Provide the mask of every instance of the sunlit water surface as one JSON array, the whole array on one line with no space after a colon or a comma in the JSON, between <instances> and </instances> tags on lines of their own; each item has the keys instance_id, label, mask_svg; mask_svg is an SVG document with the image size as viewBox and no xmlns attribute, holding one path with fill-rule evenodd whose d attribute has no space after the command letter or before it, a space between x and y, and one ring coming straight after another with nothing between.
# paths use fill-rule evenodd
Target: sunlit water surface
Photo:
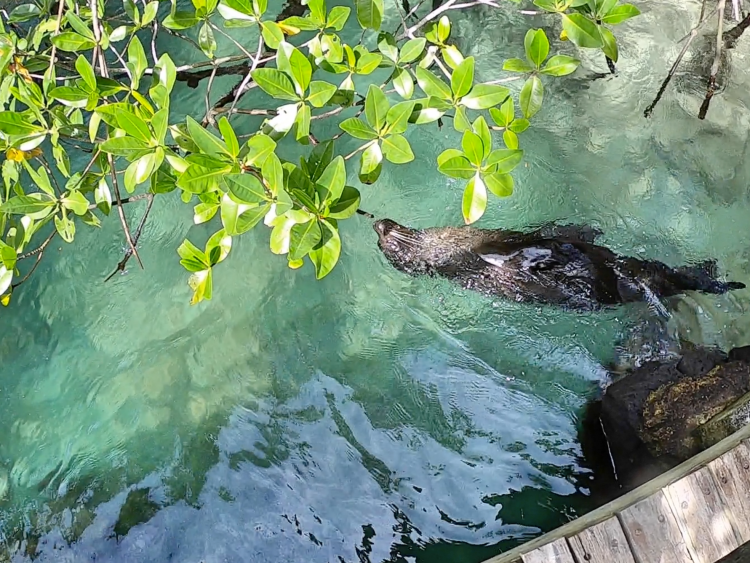
<instances>
[{"instance_id":1,"label":"sunlit water surface","mask_svg":"<svg viewBox=\"0 0 750 563\"><path fill-rule=\"evenodd\" d=\"M216 271L213 301L194 307L175 249L186 235L200 245L217 225L191 226L192 211L176 197L161 197L145 230L140 251L146 271L131 261L127 274L102 283L121 255L123 243L116 220L97 233L81 232L73 248L56 246L2 317L0 384L0 560L25 561L34 552L41 561L192 562L480 561L593 508L576 433L582 406L604 380L616 344L647 310L637 306L591 315L566 314L551 308L492 301L440 281L408 278L392 269L379 254L370 220L359 216L343 224L344 251L338 268L322 282L316 282L310 265L293 272L267 249L269 231L262 227L236 241L230 259ZM699 10L698 2L639 2L644 15L618 28L622 54L617 76L592 81L593 74L607 70L602 59L584 54L582 68L572 77L546 82L546 105L522 140L527 164L516 173L517 190L511 199L492 199L481 226L520 228L550 220L590 222L605 230L604 241L617 251L678 263L715 257L723 274L749 282L748 107L747 43L741 43L729 62L734 71L704 122L696 120L703 81L680 73L650 121L642 116ZM363 188L363 209L413 226L460 225L461 185L436 172L435 156L460 140L449 124L409 129L417 160L409 166L386 166L379 184ZM520 16L509 3L507 12L479 8L456 19L454 37L465 54L477 56L479 80L497 79L503 59L520 55L524 29L554 21ZM746 291L727 296L692 295L672 303L672 324L685 339L728 346L747 343ZM178 86L174 110L201 118L205 108L201 91ZM179 65L195 56L162 39ZM269 101L260 93L244 100L245 107L262 107ZM216 81L216 98L235 83L232 77ZM316 123L319 138L332 134L332 126ZM399 15L391 9L385 27L396 27ZM247 133L257 123L248 118L239 128ZM135 222L142 211L135 205L128 211ZM357 146L343 141L338 150L348 152Z\"/></svg>"}]
</instances>

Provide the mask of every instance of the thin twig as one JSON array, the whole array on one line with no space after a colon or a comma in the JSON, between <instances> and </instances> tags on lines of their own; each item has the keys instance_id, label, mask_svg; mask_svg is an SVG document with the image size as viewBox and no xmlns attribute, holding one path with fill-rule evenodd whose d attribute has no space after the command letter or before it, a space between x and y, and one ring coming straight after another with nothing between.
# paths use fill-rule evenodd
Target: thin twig
<instances>
[{"instance_id":1,"label":"thin twig","mask_svg":"<svg viewBox=\"0 0 750 563\"><path fill-rule=\"evenodd\" d=\"M671 81L677 69L695 37L696 37L701 26L707 21L709 16L705 15L706 0L703 0L700 17L698 22L686 37L687 41L670 69L669 73L662 83L656 97L644 112L644 117L649 118L655 107L661 99L667 87Z\"/></svg>"},{"instance_id":2,"label":"thin twig","mask_svg":"<svg viewBox=\"0 0 750 563\"><path fill-rule=\"evenodd\" d=\"M111 279L118 271L123 273L128 261L134 253L140 263L140 260L134 246L130 249L126 250L124 257L118 264L114 271L104 280L105 283ZM148 204L143 216L134 236L134 242L137 243L142 233L145 224L153 204L154 198L152 193L145 194L148 199Z\"/></svg>"},{"instance_id":3,"label":"thin twig","mask_svg":"<svg viewBox=\"0 0 750 563\"><path fill-rule=\"evenodd\" d=\"M715 57L711 69L711 73L708 82L706 95L699 111L699 119L705 119L711 100L716 90L716 76L718 73L721 61L722 50L724 45L723 36L723 28L724 12L726 0L719 0L718 7L718 26L716 40L716 48Z\"/></svg>"},{"instance_id":4,"label":"thin twig","mask_svg":"<svg viewBox=\"0 0 750 563\"><path fill-rule=\"evenodd\" d=\"M17 260L22 260L34 256L43 252L57 234L55 229L42 244L38 247L28 252L22 254L17 257Z\"/></svg>"},{"instance_id":5,"label":"thin twig","mask_svg":"<svg viewBox=\"0 0 750 563\"><path fill-rule=\"evenodd\" d=\"M112 154L107 154L111 171L111 175L116 198L119 218L125 234L130 249L135 256L141 268L144 269L143 264L137 251L126 220L122 204L122 199L120 194L116 171L114 166Z\"/></svg>"}]
</instances>

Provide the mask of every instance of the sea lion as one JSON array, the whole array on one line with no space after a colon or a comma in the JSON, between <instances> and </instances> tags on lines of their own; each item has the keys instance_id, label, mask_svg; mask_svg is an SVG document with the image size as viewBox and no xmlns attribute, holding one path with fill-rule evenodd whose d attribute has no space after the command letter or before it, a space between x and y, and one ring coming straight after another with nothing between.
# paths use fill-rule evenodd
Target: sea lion
<instances>
[{"instance_id":1,"label":"sea lion","mask_svg":"<svg viewBox=\"0 0 750 563\"><path fill-rule=\"evenodd\" d=\"M411 229L387 218L374 223L379 247L387 259L397 269L412 276L423 275L438 276L449 279L464 288L521 302L531 302L556 305L569 310L590 311L632 302L645 301L662 308L659 299L693 291L722 294L730 290L745 288L745 284L737 282L722 282L715 278L715 260L674 268L660 262L620 256L594 242L602 232L591 227L576 225L548 225L530 232L482 229L467 226Z\"/></svg>"}]
</instances>

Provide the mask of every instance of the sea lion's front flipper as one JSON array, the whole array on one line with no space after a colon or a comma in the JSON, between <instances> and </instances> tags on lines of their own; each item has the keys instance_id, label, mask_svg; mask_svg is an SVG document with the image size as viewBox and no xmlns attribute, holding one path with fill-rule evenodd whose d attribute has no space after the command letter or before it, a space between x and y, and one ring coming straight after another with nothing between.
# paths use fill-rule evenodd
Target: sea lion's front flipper
<instances>
[{"instance_id":1,"label":"sea lion's front flipper","mask_svg":"<svg viewBox=\"0 0 750 563\"><path fill-rule=\"evenodd\" d=\"M559 225L550 223L542 226L536 232L544 238L557 238L578 241L593 244L597 238L603 234L603 231L595 227L584 225L571 224L567 225Z\"/></svg>"}]
</instances>

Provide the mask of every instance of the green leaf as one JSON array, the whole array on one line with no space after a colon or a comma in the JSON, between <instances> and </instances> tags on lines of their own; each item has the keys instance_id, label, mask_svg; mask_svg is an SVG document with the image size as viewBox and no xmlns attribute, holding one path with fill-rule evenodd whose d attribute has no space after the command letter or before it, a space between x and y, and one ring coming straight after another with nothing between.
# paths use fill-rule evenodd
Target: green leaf
<instances>
[{"instance_id":1,"label":"green leaf","mask_svg":"<svg viewBox=\"0 0 750 563\"><path fill-rule=\"evenodd\" d=\"M13 270L17 262L17 253L15 249L2 241L0 241L0 259L5 267L9 270Z\"/></svg>"},{"instance_id":2,"label":"green leaf","mask_svg":"<svg viewBox=\"0 0 750 563\"><path fill-rule=\"evenodd\" d=\"M618 2L618 0L594 0L595 8L594 13L597 20L601 20L603 16L607 15L615 6Z\"/></svg>"},{"instance_id":3,"label":"green leaf","mask_svg":"<svg viewBox=\"0 0 750 563\"><path fill-rule=\"evenodd\" d=\"M326 20L326 11L325 0L308 0L307 4L311 12L311 15L314 21L320 25L325 24Z\"/></svg>"},{"instance_id":4,"label":"green leaf","mask_svg":"<svg viewBox=\"0 0 750 563\"><path fill-rule=\"evenodd\" d=\"M528 119L535 115L541 108L543 100L543 84L538 76L531 76L524 84L521 90L519 100L523 115Z\"/></svg>"},{"instance_id":5,"label":"green leaf","mask_svg":"<svg viewBox=\"0 0 750 563\"><path fill-rule=\"evenodd\" d=\"M230 169L228 166L224 167L209 168L195 164L191 164L180 176L176 183L177 187L189 193L199 194L216 190L221 179L227 174Z\"/></svg>"},{"instance_id":6,"label":"green leaf","mask_svg":"<svg viewBox=\"0 0 750 563\"><path fill-rule=\"evenodd\" d=\"M35 4L23 4L15 7L10 13L8 19L9 23L23 23L32 19L39 17L41 11Z\"/></svg>"},{"instance_id":7,"label":"green leaf","mask_svg":"<svg viewBox=\"0 0 750 563\"><path fill-rule=\"evenodd\" d=\"M520 73L527 73L531 72L535 69L525 61L521 59L517 58L512 58L505 61L503 65L503 70Z\"/></svg>"},{"instance_id":8,"label":"green leaf","mask_svg":"<svg viewBox=\"0 0 750 563\"><path fill-rule=\"evenodd\" d=\"M16 196L12 197L0 205L0 212L7 214L27 215L37 213L43 211L56 205L55 200L43 194L39 193L36 197L28 196Z\"/></svg>"},{"instance_id":9,"label":"green leaf","mask_svg":"<svg viewBox=\"0 0 750 563\"><path fill-rule=\"evenodd\" d=\"M100 145L100 149L104 152L116 156L124 157L130 161L133 161L152 149L144 141L131 137L115 137L106 140Z\"/></svg>"},{"instance_id":10,"label":"green leaf","mask_svg":"<svg viewBox=\"0 0 750 563\"><path fill-rule=\"evenodd\" d=\"M494 122L500 127L508 127L513 121L515 117L514 101L512 97L510 97L498 108L490 108L489 112Z\"/></svg>"},{"instance_id":11,"label":"green leaf","mask_svg":"<svg viewBox=\"0 0 750 563\"><path fill-rule=\"evenodd\" d=\"M284 25L289 26L295 27L303 31L314 31L319 29L319 26L308 17L304 17L292 16L281 21L280 23Z\"/></svg>"},{"instance_id":12,"label":"green leaf","mask_svg":"<svg viewBox=\"0 0 750 563\"><path fill-rule=\"evenodd\" d=\"M426 95L430 97L434 97L445 100L451 100L452 96L451 88L444 82L431 72L420 67L417 67L416 74L417 82Z\"/></svg>"},{"instance_id":13,"label":"green leaf","mask_svg":"<svg viewBox=\"0 0 750 563\"><path fill-rule=\"evenodd\" d=\"M383 56L377 53L365 53L356 61L355 70L356 74L361 75L369 75L380 65L383 59Z\"/></svg>"},{"instance_id":14,"label":"green leaf","mask_svg":"<svg viewBox=\"0 0 750 563\"><path fill-rule=\"evenodd\" d=\"M438 22L437 35L440 42L445 43L450 35L451 29L451 25L448 17L443 15Z\"/></svg>"},{"instance_id":15,"label":"green leaf","mask_svg":"<svg viewBox=\"0 0 750 563\"><path fill-rule=\"evenodd\" d=\"M204 22L199 31L198 38L198 44L205 55L211 60L217 48L217 44L215 38L213 30L207 22Z\"/></svg>"},{"instance_id":16,"label":"green leaf","mask_svg":"<svg viewBox=\"0 0 750 563\"><path fill-rule=\"evenodd\" d=\"M530 64L539 69L549 53L549 42L545 32L541 29L535 30L531 29L527 31L524 42L526 57Z\"/></svg>"},{"instance_id":17,"label":"green leaf","mask_svg":"<svg viewBox=\"0 0 750 563\"><path fill-rule=\"evenodd\" d=\"M144 121L134 113L128 112L121 112L116 115L118 123L120 129L124 130L127 134L146 143L152 140L153 136L146 122Z\"/></svg>"},{"instance_id":18,"label":"green leaf","mask_svg":"<svg viewBox=\"0 0 750 563\"><path fill-rule=\"evenodd\" d=\"M446 63L453 69L457 68L464 59L463 55L460 52L455 45L446 45L448 46L441 47L440 51Z\"/></svg>"},{"instance_id":19,"label":"green leaf","mask_svg":"<svg viewBox=\"0 0 750 563\"><path fill-rule=\"evenodd\" d=\"M395 39L391 33L385 32L381 32L378 36L378 48L382 54L392 62L395 63L398 61L399 50Z\"/></svg>"},{"instance_id":20,"label":"green leaf","mask_svg":"<svg viewBox=\"0 0 750 563\"><path fill-rule=\"evenodd\" d=\"M24 114L12 111L2 111L0 114L0 132L10 135L28 135L42 130L38 125L32 124Z\"/></svg>"},{"instance_id":21,"label":"green leaf","mask_svg":"<svg viewBox=\"0 0 750 563\"><path fill-rule=\"evenodd\" d=\"M380 29L384 12L384 4L383 0L355 0L355 4L357 13L357 18L360 25L363 29L371 29L377 31Z\"/></svg>"},{"instance_id":22,"label":"green leaf","mask_svg":"<svg viewBox=\"0 0 750 563\"><path fill-rule=\"evenodd\" d=\"M275 153L271 153L263 164L261 172L264 179L274 197L283 192L284 186L284 178L282 165L280 160ZM247 173L243 176L249 176Z\"/></svg>"},{"instance_id":23,"label":"green leaf","mask_svg":"<svg viewBox=\"0 0 750 563\"><path fill-rule=\"evenodd\" d=\"M310 84L312 73L312 67L308 59L301 52L288 42L282 41L279 46L277 60L278 70L285 72L291 76L296 87L298 96L302 97Z\"/></svg>"},{"instance_id":24,"label":"green leaf","mask_svg":"<svg viewBox=\"0 0 750 563\"><path fill-rule=\"evenodd\" d=\"M257 133L250 138L247 142L247 153L244 160L245 164L251 166L261 166L268 156L275 151L276 145L275 141L270 137L261 133Z\"/></svg>"},{"instance_id":25,"label":"green leaf","mask_svg":"<svg viewBox=\"0 0 750 563\"><path fill-rule=\"evenodd\" d=\"M55 226L57 231L60 236L65 242L70 243L74 240L75 234L75 226L74 222L65 216L61 217L56 215L54 219Z\"/></svg>"},{"instance_id":26,"label":"green leaf","mask_svg":"<svg viewBox=\"0 0 750 563\"><path fill-rule=\"evenodd\" d=\"M240 149L238 140L234 131L226 116L222 116L217 123L227 148L228 153L234 158L238 156Z\"/></svg>"},{"instance_id":27,"label":"green leaf","mask_svg":"<svg viewBox=\"0 0 750 563\"><path fill-rule=\"evenodd\" d=\"M485 184L477 172L469 181L464 191L462 203L462 209L464 220L467 225L476 222L485 213L487 202L487 192Z\"/></svg>"},{"instance_id":28,"label":"green leaf","mask_svg":"<svg viewBox=\"0 0 750 563\"><path fill-rule=\"evenodd\" d=\"M184 260L189 260L197 263L205 267L209 267L209 263L205 254L194 245L187 239L177 248L178 255Z\"/></svg>"},{"instance_id":29,"label":"green leaf","mask_svg":"<svg viewBox=\"0 0 750 563\"><path fill-rule=\"evenodd\" d=\"M342 156L337 156L325 169L317 182L318 185L325 189L323 201L329 203L338 200L342 193L346 182L346 173L345 162Z\"/></svg>"},{"instance_id":30,"label":"green leaf","mask_svg":"<svg viewBox=\"0 0 750 563\"><path fill-rule=\"evenodd\" d=\"M335 204L331 205L328 217L336 219L346 219L354 215L360 203L361 196L359 190L350 186L345 186L338 200Z\"/></svg>"},{"instance_id":31,"label":"green leaf","mask_svg":"<svg viewBox=\"0 0 750 563\"><path fill-rule=\"evenodd\" d=\"M332 28L337 31L341 31L344 27L350 15L351 8L344 6L335 6L330 10L325 27Z\"/></svg>"},{"instance_id":32,"label":"green leaf","mask_svg":"<svg viewBox=\"0 0 750 563\"><path fill-rule=\"evenodd\" d=\"M547 11L552 12L559 12L564 10L566 8L563 6L560 8L555 0L534 0L533 4Z\"/></svg>"},{"instance_id":33,"label":"green leaf","mask_svg":"<svg viewBox=\"0 0 750 563\"><path fill-rule=\"evenodd\" d=\"M63 207L72 211L77 215L82 216L88 211L89 203L85 196L75 189L66 195L61 200Z\"/></svg>"},{"instance_id":34,"label":"green leaf","mask_svg":"<svg viewBox=\"0 0 750 563\"><path fill-rule=\"evenodd\" d=\"M334 142L330 140L328 141L322 142L315 146L311 152L307 160L307 170L310 178L314 183L319 179L325 169L333 161L334 147Z\"/></svg>"},{"instance_id":35,"label":"green leaf","mask_svg":"<svg viewBox=\"0 0 750 563\"><path fill-rule=\"evenodd\" d=\"M403 98L408 100L412 97L414 90L414 84L413 79L408 70L401 68L396 68L392 79L394 87L399 95Z\"/></svg>"},{"instance_id":36,"label":"green leaf","mask_svg":"<svg viewBox=\"0 0 750 563\"><path fill-rule=\"evenodd\" d=\"M247 204L256 204L269 200L268 196L264 187L256 176L248 173L246 174L233 174L227 175L224 179L228 189L236 199Z\"/></svg>"},{"instance_id":37,"label":"green leaf","mask_svg":"<svg viewBox=\"0 0 750 563\"><path fill-rule=\"evenodd\" d=\"M476 169L466 157L462 155L460 156L454 156L445 160L442 162L439 161L439 171L444 174L450 177L467 179L472 177L476 173Z\"/></svg>"},{"instance_id":38,"label":"green leaf","mask_svg":"<svg viewBox=\"0 0 750 563\"><path fill-rule=\"evenodd\" d=\"M316 278L321 279L327 275L332 271L339 259L341 251L341 240L337 229L327 221L321 221L322 229L322 236L321 240L314 249L309 252L309 256L316 270Z\"/></svg>"},{"instance_id":39,"label":"green leaf","mask_svg":"<svg viewBox=\"0 0 750 563\"><path fill-rule=\"evenodd\" d=\"M614 62L618 62L618 49L615 37L611 31L603 26L599 26L599 29L603 43L602 49L606 56L607 56Z\"/></svg>"},{"instance_id":40,"label":"green leaf","mask_svg":"<svg viewBox=\"0 0 750 563\"><path fill-rule=\"evenodd\" d=\"M580 13L562 14L562 21L563 29L571 41L579 47L586 48L598 48L602 47L602 41L597 24Z\"/></svg>"},{"instance_id":41,"label":"green leaf","mask_svg":"<svg viewBox=\"0 0 750 563\"><path fill-rule=\"evenodd\" d=\"M382 146L382 153L389 162L396 164L404 164L414 160L414 155L408 142L401 134L394 134L384 139Z\"/></svg>"},{"instance_id":42,"label":"green leaf","mask_svg":"<svg viewBox=\"0 0 750 563\"><path fill-rule=\"evenodd\" d=\"M468 57L456 68L451 77L451 86L455 99L458 99L469 93L472 87L474 79L474 64L475 62L473 57Z\"/></svg>"},{"instance_id":43,"label":"green leaf","mask_svg":"<svg viewBox=\"0 0 750 563\"><path fill-rule=\"evenodd\" d=\"M541 73L550 76L563 76L571 74L577 69L580 64L579 60L566 55L555 55L548 60L546 65L541 69Z\"/></svg>"},{"instance_id":44,"label":"green leaf","mask_svg":"<svg viewBox=\"0 0 750 563\"><path fill-rule=\"evenodd\" d=\"M132 162L126 169L124 176L125 187L128 193L132 193L136 186L146 181L153 171L156 166L156 157L155 152L149 152Z\"/></svg>"},{"instance_id":45,"label":"green leaf","mask_svg":"<svg viewBox=\"0 0 750 563\"><path fill-rule=\"evenodd\" d=\"M453 121L455 130L462 133L467 130L471 129L471 123L468 118L466 108L460 105L455 107L455 113Z\"/></svg>"},{"instance_id":46,"label":"green leaf","mask_svg":"<svg viewBox=\"0 0 750 563\"><path fill-rule=\"evenodd\" d=\"M460 150L456 149L447 149L441 153L437 158L438 167L442 166L444 163L453 158L461 157L465 157L464 153Z\"/></svg>"},{"instance_id":47,"label":"green leaf","mask_svg":"<svg viewBox=\"0 0 750 563\"><path fill-rule=\"evenodd\" d=\"M91 92L97 89L97 83L96 76L91 65L83 55L79 55L75 64L76 69L88 87Z\"/></svg>"},{"instance_id":48,"label":"green leaf","mask_svg":"<svg viewBox=\"0 0 750 563\"><path fill-rule=\"evenodd\" d=\"M504 143L508 149L514 150L519 148L518 136L515 132L510 129L506 129L503 133L503 139Z\"/></svg>"},{"instance_id":49,"label":"green leaf","mask_svg":"<svg viewBox=\"0 0 750 563\"><path fill-rule=\"evenodd\" d=\"M221 203L221 215L222 223L226 231L229 236L238 236L250 230L257 225L270 210L271 204L267 203L256 207L252 207L242 203L238 203L231 199L226 193L222 198Z\"/></svg>"},{"instance_id":50,"label":"green leaf","mask_svg":"<svg viewBox=\"0 0 750 563\"><path fill-rule=\"evenodd\" d=\"M264 92L273 97L278 99L296 101L301 98L295 92L294 86L288 76L279 70L270 68L255 69L252 73L252 78Z\"/></svg>"},{"instance_id":51,"label":"green leaf","mask_svg":"<svg viewBox=\"0 0 750 563\"><path fill-rule=\"evenodd\" d=\"M463 132L462 143L462 148L466 157L470 162L476 166L480 166L484 158L483 156L484 150L483 144L481 138L476 134L469 130Z\"/></svg>"},{"instance_id":52,"label":"green leaf","mask_svg":"<svg viewBox=\"0 0 750 563\"><path fill-rule=\"evenodd\" d=\"M54 99L67 106L81 109L87 107L90 94L84 91L74 87L61 86L51 89L48 94L50 98Z\"/></svg>"},{"instance_id":53,"label":"green leaf","mask_svg":"<svg viewBox=\"0 0 750 563\"><path fill-rule=\"evenodd\" d=\"M385 125L386 115L389 110L389 104L385 95L382 90L373 84L370 84L365 102L365 115L368 122L376 131L381 131Z\"/></svg>"},{"instance_id":54,"label":"green leaf","mask_svg":"<svg viewBox=\"0 0 750 563\"><path fill-rule=\"evenodd\" d=\"M296 140L304 144L308 144L309 140L311 117L311 110L309 105L305 104L301 104L301 105L295 119L295 124L297 125Z\"/></svg>"},{"instance_id":55,"label":"green leaf","mask_svg":"<svg viewBox=\"0 0 750 563\"><path fill-rule=\"evenodd\" d=\"M210 258L210 262L212 266L218 264L227 258L232 246L232 238L227 235L226 231L223 229L213 234L206 243L206 250L205 254Z\"/></svg>"},{"instance_id":56,"label":"green leaf","mask_svg":"<svg viewBox=\"0 0 750 563\"><path fill-rule=\"evenodd\" d=\"M230 154L225 143L202 127L199 123L189 116L186 119L188 133L200 150L204 153L210 156L217 157Z\"/></svg>"},{"instance_id":57,"label":"green leaf","mask_svg":"<svg viewBox=\"0 0 750 563\"><path fill-rule=\"evenodd\" d=\"M400 134L405 132L408 127L408 121L413 112L415 106L414 102L405 101L396 104L389 109L386 115L386 122L388 125L388 132L391 134Z\"/></svg>"},{"instance_id":58,"label":"green leaf","mask_svg":"<svg viewBox=\"0 0 750 563\"><path fill-rule=\"evenodd\" d=\"M212 268L207 269L195 272L190 278L188 282L189 287L194 291L193 297L191 299L190 304L194 305L203 301L204 300L210 300L212 296Z\"/></svg>"},{"instance_id":59,"label":"green leaf","mask_svg":"<svg viewBox=\"0 0 750 563\"><path fill-rule=\"evenodd\" d=\"M498 197L507 197L512 195L514 183L512 176L505 174L496 173L484 177L483 179L487 187L492 193Z\"/></svg>"},{"instance_id":60,"label":"green leaf","mask_svg":"<svg viewBox=\"0 0 750 563\"><path fill-rule=\"evenodd\" d=\"M374 142L366 148L362 154L361 161L360 176L366 177L369 176L381 166L383 158L382 150L378 142Z\"/></svg>"},{"instance_id":61,"label":"green leaf","mask_svg":"<svg viewBox=\"0 0 750 563\"><path fill-rule=\"evenodd\" d=\"M295 260L301 259L311 251L318 243L321 239L322 235L320 226L316 218L305 223L294 225L291 230L289 255L290 259Z\"/></svg>"},{"instance_id":62,"label":"green leaf","mask_svg":"<svg viewBox=\"0 0 750 563\"><path fill-rule=\"evenodd\" d=\"M284 33L278 24L273 21L261 21L262 36L265 44L271 49L278 49L279 45L284 41Z\"/></svg>"},{"instance_id":63,"label":"green leaf","mask_svg":"<svg viewBox=\"0 0 750 563\"><path fill-rule=\"evenodd\" d=\"M480 115L475 121L473 125L474 132L479 136L482 142L483 148L482 160L486 159L489 155L492 149L492 139L490 130L484 117Z\"/></svg>"},{"instance_id":64,"label":"green leaf","mask_svg":"<svg viewBox=\"0 0 750 563\"><path fill-rule=\"evenodd\" d=\"M445 101L435 97L431 97L427 99L420 99L415 101L415 110L410 119L410 123L423 124L434 122L444 115L447 110L452 106Z\"/></svg>"},{"instance_id":65,"label":"green leaf","mask_svg":"<svg viewBox=\"0 0 750 563\"><path fill-rule=\"evenodd\" d=\"M313 107L320 108L324 106L331 98L335 93L337 89L335 85L322 81L311 81L310 86L309 93L306 99Z\"/></svg>"},{"instance_id":66,"label":"green leaf","mask_svg":"<svg viewBox=\"0 0 750 563\"><path fill-rule=\"evenodd\" d=\"M195 16L195 12L187 11L175 11L174 13L167 15L163 21L164 27L174 30L182 30L191 28L197 24L200 20Z\"/></svg>"},{"instance_id":67,"label":"green leaf","mask_svg":"<svg viewBox=\"0 0 750 563\"><path fill-rule=\"evenodd\" d=\"M495 167L494 173L506 174L513 170L521 161L523 157L523 150L497 149L492 151L486 162L485 167L487 169Z\"/></svg>"},{"instance_id":68,"label":"green leaf","mask_svg":"<svg viewBox=\"0 0 750 563\"><path fill-rule=\"evenodd\" d=\"M74 32L63 32L50 38L52 44L59 50L67 52L75 52L93 49L96 44L94 41Z\"/></svg>"},{"instance_id":69,"label":"green leaf","mask_svg":"<svg viewBox=\"0 0 750 563\"><path fill-rule=\"evenodd\" d=\"M509 129L515 133L519 134L523 132L528 128L530 124L528 120L523 118L520 118L513 121L510 125Z\"/></svg>"},{"instance_id":70,"label":"green leaf","mask_svg":"<svg viewBox=\"0 0 750 563\"><path fill-rule=\"evenodd\" d=\"M484 84L476 84L471 92L462 98L460 103L470 109L480 110L487 109L503 102L509 96L509 89L498 85Z\"/></svg>"},{"instance_id":71,"label":"green leaf","mask_svg":"<svg viewBox=\"0 0 750 563\"><path fill-rule=\"evenodd\" d=\"M378 133L367 124L357 118L352 117L343 121L338 125L341 129L353 137L364 140L372 140L378 138Z\"/></svg>"},{"instance_id":72,"label":"green leaf","mask_svg":"<svg viewBox=\"0 0 750 563\"><path fill-rule=\"evenodd\" d=\"M603 17L601 19L602 23L610 25L616 25L640 14L640 10L635 6L631 4L621 4L623 5L616 6Z\"/></svg>"},{"instance_id":73,"label":"green leaf","mask_svg":"<svg viewBox=\"0 0 750 563\"><path fill-rule=\"evenodd\" d=\"M105 215L109 215L112 204L112 194L106 179L101 177L94 192L94 196L97 206Z\"/></svg>"},{"instance_id":74,"label":"green leaf","mask_svg":"<svg viewBox=\"0 0 750 563\"><path fill-rule=\"evenodd\" d=\"M412 62L420 56L424 50L426 45L426 39L422 37L420 38L412 39L408 41L402 46L398 60L399 64L407 64Z\"/></svg>"}]
</instances>

